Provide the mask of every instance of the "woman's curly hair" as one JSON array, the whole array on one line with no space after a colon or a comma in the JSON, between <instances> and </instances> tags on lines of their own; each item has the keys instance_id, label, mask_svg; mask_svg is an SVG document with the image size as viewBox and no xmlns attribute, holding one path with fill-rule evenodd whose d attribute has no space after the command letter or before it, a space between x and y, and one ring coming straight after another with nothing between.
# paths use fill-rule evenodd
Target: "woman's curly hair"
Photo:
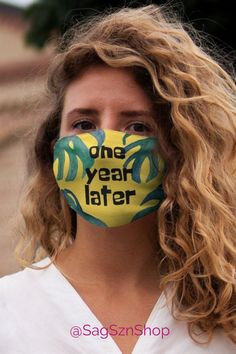
<instances>
[{"instance_id":1,"label":"woman's curly hair","mask_svg":"<svg viewBox=\"0 0 236 354\"><path fill-rule=\"evenodd\" d=\"M229 73L222 55L215 56L200 34L195 31L190 24L184 24L173 12L157 5L150 5L135 8L110 9L75 25L63 38L49 72L48 86L52 107L51 112L39 127L31 153L30 166L30 181L26 187L21 202L20 210L24 221L20 230L20 237L15 253L22 266L34 267L32 263L48 255L53 261L59 252L74 241L76 233L76 214L66 203L61 195L53 174L53 144L59 137L60 123L64 97L68 84L89 66L103 63L112 67L125 67L132 71L136 80L148 94L156 108L160 151L169 169L162 183L166 196L157 213L158 234L156 238L159 246L161 289L171 286L172 315L176 318L188 322L189 335L196 341L194 337L196 327L207 334L210 342L215 328L222 328L235 344L236 310L235 304L236 286L236 216L236 103L234 73Z\"/></svg>"}]
</instances>

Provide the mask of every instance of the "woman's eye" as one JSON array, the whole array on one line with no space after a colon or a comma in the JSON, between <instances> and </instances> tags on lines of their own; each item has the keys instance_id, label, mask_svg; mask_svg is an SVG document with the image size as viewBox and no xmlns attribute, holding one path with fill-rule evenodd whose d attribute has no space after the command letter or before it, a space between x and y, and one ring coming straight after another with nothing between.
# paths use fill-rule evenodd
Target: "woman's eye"
<instances>
[{"instance_id":1,"label":"woman's eye","mask_svg":"<svg viewBox=\"0 0 236 354\"><path fill-rule=\"evenodd\" d=\"M147 126L141 123L134 123L130 125L129 126L129 127L134 126L134 127L133 131L136 132L150 132L150 128Z\"/></svg>"},{"instance_id":2,"label":"woman's eye","mask_svg":"<svg viewBox=\"0 0 236 354\"><path fill-rule=\"evenodd\" d=\"M87 130L96 129L95 125L92 122L84 120L82 121L80 121L74 124L73 127L74 128L81 130Z\"/></svg>"},{"instance_id":3,"label":"woman's eye","mask_svg":"<svg viewBox=\"0 0 236 354\"><path fill-rule=\"evenodd\" d=\"M96 125L93 123L87 120L82 120L73 124L73 128L74 128L81 131L96 130ZM146 125L142 123L133 123L128 126L127 130L136 133L146 133L151 131L151 129Z\"/></svg>"}]
</instances>

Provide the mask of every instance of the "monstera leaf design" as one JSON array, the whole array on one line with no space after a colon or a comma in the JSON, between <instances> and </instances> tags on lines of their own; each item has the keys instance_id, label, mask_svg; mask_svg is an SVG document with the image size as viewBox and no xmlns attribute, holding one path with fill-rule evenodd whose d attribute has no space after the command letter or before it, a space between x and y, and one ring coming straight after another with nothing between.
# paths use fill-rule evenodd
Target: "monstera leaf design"
<instances>
[{"instance_id":1,"label":"monstera leaf design","mask_svg":"<svg viewBox=\"0 0 236 354\"><path fill-rule=\"evenodd\" d=\"M125 133L122 139L122 142L124 146L126 143L127 138L132 134L126 133Z\"/></svg>"},{"instance_id":2,"label":"monstera leaf design","mask_svg":"<svg viewBox=\"0 0 236 354\"><path fill-rule=\"evenodd\" d=\"M159 204L160 206L161 201L155 206L149 207L140 211L134 215L133 219L132 217L132 222L151 213L155 211L157 208L158 210Z\"/></svg>"},{"instance_id":3,"label":"monstera leaf design","mask_svg":"<svg viewBox=\"0 0 236 354\"><path fill-rule=\"evenodd\" d=\"M140 205L142 205L151 200L163 200L166 196L163 189L162 190L162 185L159 185L159 186L148 194L143 200Z\"/></svg>"},{"instance_id":4,"label":"monstera leaf design","mask_svg":"<svg viewBox=\"0 0 236 354\"><path fill-rule=\"evenodd\" d=\"M95 137L97 141L99 148L102 145L105 139L105 134L104 130L100 129L102 130L93 131L89 133L91 135Z\"/></svg>"},{"instance_id":5,"label":"monstera leaf design","mask_svg":"<svg viewBox=\"0 0 236 354\"><path fill-rule=\"evenodd\" d=\"M60 145L55 144L54 153L54 160L58 159L58 169L57 180L63 179L63 175L65 160L65 152L67 152L70 160L68 173L66 177L66 181L71 181L75 179L77 172L78 168L78 164L77 157L78 156L82 163L83 167L82 177L84 177L86 173L86 168L91 168L94 163L94 159L90 156L88 147L87 147L79 136L75 135L75 136L66 137L61 139L58 143Z\"/></svg>"},{"instance_id":6,"label":"monstera leaf design","mask_svg":"<svg viewBox=\"0 0 236 354\"><path fill-rule=\"evenodd\" d=\"M125 152L127 152L137 146L139 146L140 150L134 153L126 160L124 164L124 168L127 168L128 164L133 160L132 171L132 178L135 182L140 183L141 183L141 177L140 179L141 169L142 165L145 159L148 158L150 167L148 176L146 180L146 182L148 182L154 178L157 174L158 172L158 161L157 156L154 155L153 150L155 146L156 142L156 138L150 138L150 137L145 139L141 139L132 143L131 143L125 147Z\"/></svg>"},{"instance_id":7,"label":"monstera leaf design","mask_svg":"<svg viewBox=\"0 0 236 354\"><path fill-rule=\"evenodd\" d=\"M71 208L76 211L76 212L82 216L88 221L98 226L104 227L108 226L105 223L89 214L83 211L83 210L77 198L73 192L67 189L62 189L63 194Z\"/></svg>"},{"instance_id":8,"label":"monstera leaf design","mask_svg":"<svg viewBox=\"0 0 236 354\"><path fill-rule=\"evenodd\" d=\"M140 211L136 214L134 216L132 220L133 221L134 221L144 216L145 216L159 208L159 207L162 202L164 198L165 200L166 195L162 187L162 185L159 185L159 186L148 194L143 200L140 205L142 205L152 200L159 200L159 202L155 205L151 207L148 207Z\"/></svg>"}]
</instances>

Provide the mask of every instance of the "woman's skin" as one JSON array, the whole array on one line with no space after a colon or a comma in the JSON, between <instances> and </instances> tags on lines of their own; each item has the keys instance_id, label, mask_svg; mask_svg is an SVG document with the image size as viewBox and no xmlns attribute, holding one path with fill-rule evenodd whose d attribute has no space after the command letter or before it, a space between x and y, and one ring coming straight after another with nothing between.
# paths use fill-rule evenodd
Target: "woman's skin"
<instances>
[{"instance_id":1,"label":"woman's skin","mask_svg":"<svg viewBox=\"0 0 236 354\"><path fill-rule=\"evenodd\" d=\"M76 239L72 245L60 253L55 263L62 272L75 280L70 282L87 304L102 324L107 326L114 323L121 326L126 326L138 324L145 324L160 294L157 266L153 244L153 240L157 238L156 223L156 212L127 225L111 228L102 228L88 222L77 214L77 228ZM66 91L60 131L60 137L75 134L79 134L94 129L110 129L145 135L157 135L157 128L151 101L144 91L135 81L132 74L126 68L112 68L105 65L96 65L85 70L85 72L70 84ZM123 351L128 353L133 347L138 338L137 336L112 337ZM130 111L143 111L150 112L142 116ZM83 108L97 111L95 112L78 112ZM84 122L78 124L79 119Z\"/></svg>"}]
</instances>

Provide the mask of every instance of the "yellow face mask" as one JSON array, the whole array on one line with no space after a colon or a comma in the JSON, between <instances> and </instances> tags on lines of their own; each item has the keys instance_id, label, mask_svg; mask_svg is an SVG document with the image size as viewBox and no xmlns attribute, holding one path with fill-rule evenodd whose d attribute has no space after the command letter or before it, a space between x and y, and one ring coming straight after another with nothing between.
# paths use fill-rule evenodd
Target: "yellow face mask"
<instances>
[{"instance_id":1,"label":"yellow face mask","mask_svg":"<svg viewBox=\"0 0 236 354\"><path fill-rule=\"evenodd\" d=\"M70 207L89 222L101 227L115 227L130 223L153 212L158 209L162 201L166 197L162 188L162 180L166 170L166 166L158 151L157 144L157 138L125 133L118 131L103 129L81 134L63 137L58 140L54 147L54 156L53 171L58 185Z\"/></svg>"}]
</instances>

